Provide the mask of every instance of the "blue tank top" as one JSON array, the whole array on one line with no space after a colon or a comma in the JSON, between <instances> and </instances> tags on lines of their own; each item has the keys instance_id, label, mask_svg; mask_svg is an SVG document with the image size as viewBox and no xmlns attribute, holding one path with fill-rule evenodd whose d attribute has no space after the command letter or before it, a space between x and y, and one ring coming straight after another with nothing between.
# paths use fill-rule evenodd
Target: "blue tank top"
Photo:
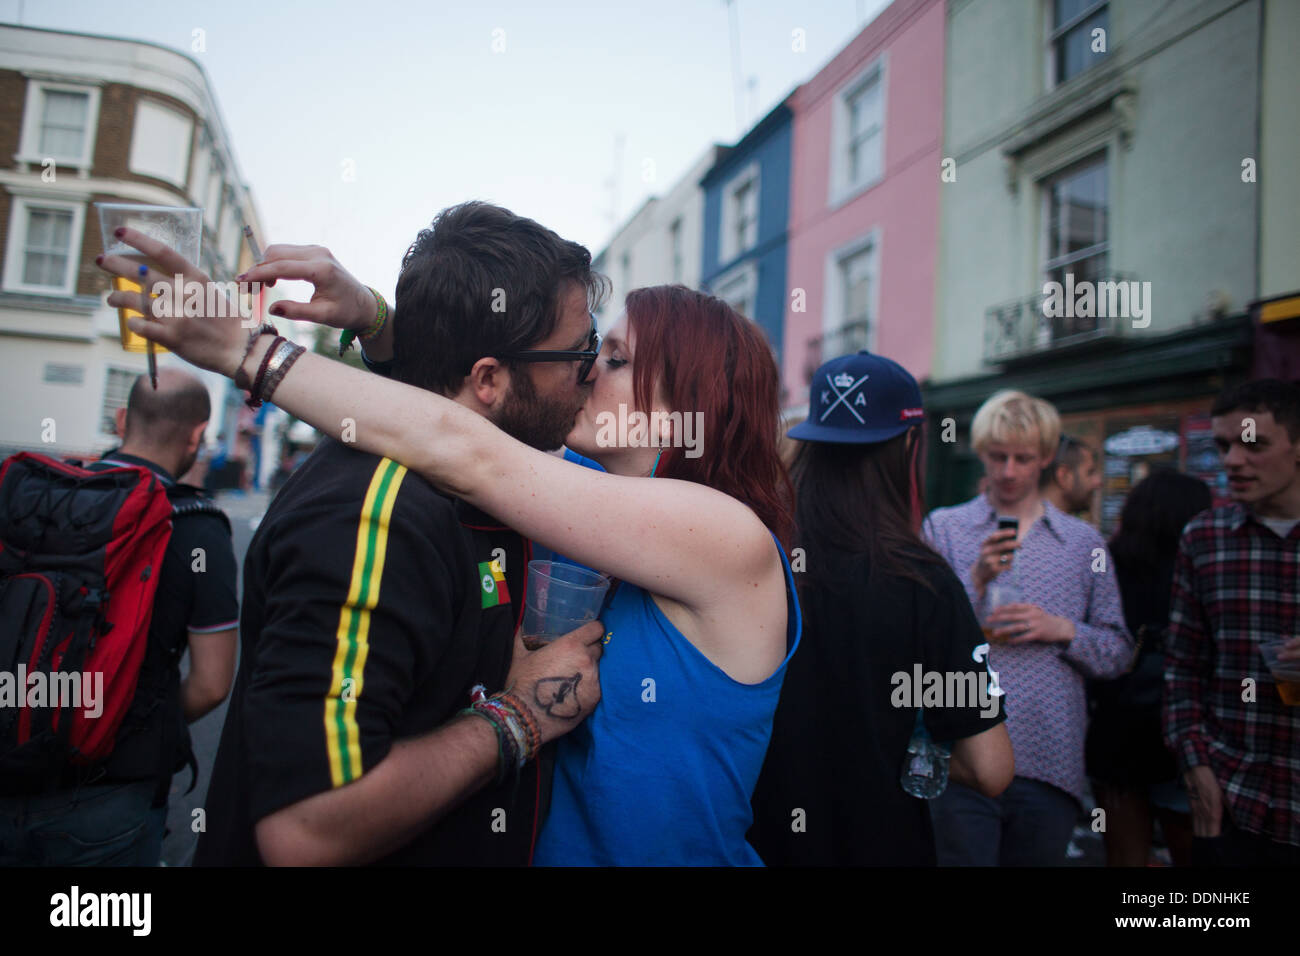
<instances>
[{"instance_id":1,"label":"blue tank top","mask_svg":"<svg viewBox=\"0 0 1300 956\"><path fill-rule=\"evenodd\" d=\"M773 719L787 664L801 639L801 617L789 564L780 544L788 601L787 654L777 671L758 685L744 685L729 677L683 636L642 588L622 582L601 616L609 639L599 664L602 700L582 725L558 740L550 812L535 849L534 865L763 865L744 837L753 820L750 801L768 747Z\"/></svg>"}]
</instances>

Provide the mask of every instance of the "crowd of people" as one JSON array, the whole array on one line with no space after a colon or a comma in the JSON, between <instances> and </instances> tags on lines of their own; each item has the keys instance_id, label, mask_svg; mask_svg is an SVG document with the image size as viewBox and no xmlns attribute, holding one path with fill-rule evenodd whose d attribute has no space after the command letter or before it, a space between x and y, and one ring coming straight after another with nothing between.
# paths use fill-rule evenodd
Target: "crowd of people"
<instances>
[{"instance_id":1,"label":"crowd of people","mask_svg":"<svg viewBox=\"0 0 1300 956\"><path fill-rule=\"evenodd\" d=\"M815 372L790 467L781 457L778 367L760 330L720 299L678 286L634 290L603 337L592 314L608 293L585 248L502 208L476 202L445 209L405 253L393 309L319 247L276 245L241 280L310 280L311 302L278 301L272 314L340 328L342 348L359 338L368 373L304 351L265 326L251 331L218 316L154 316L131 327L193 364L230 376L255 405L269 400L328 436L282 486L245 556L239 666L207 798L195 865L415 863L465 865L1059 865L1080 816L1101 820L1111 864L1146 864L1156 818L1176 863L1300 863L1300 709L1286 704L1259 648L1273 643L1278 661L1300 663L1300 388L1280 381L1250 382L1224 392L1212 412L1233 502L1213 510L1203 482L1158 471L1134 487L1110 544L1080 517L1100 483L1099 451L1064 433L1052 404L1018 391L997 392L974 415L970 440L986 471L982 491L966 503L925 513L923 399L915 378L893 360L864 352L832 359ZM604 573L612 582L598 619L531 651L519 639L531 558L542 555ZM0 862L51 862L30 822L43 799L77 812L91 783L63 778L49 794L0 796ZM151 276L210 281L196 266L137 232L120 235L151 261ZM119 835L80 862L137 862L156 845L156 831ZM629 408L652 414L652 432L611 437L604 422ZM680 432L685 414L700 416L703 454L688 454ZM170 752L149 777L154 788L177 768ZM113 275L137 263L109 255L99 265ZM192 634L206 618L193 599L185 618Z\"/></svg>"}]
</instances>

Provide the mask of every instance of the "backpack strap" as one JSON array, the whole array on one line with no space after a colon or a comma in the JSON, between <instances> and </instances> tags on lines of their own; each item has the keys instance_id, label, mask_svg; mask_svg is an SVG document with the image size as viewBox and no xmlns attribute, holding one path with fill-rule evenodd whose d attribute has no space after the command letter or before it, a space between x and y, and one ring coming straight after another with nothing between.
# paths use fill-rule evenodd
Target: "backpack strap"
<instances>
[{"instance_id":1,"label":"backpack strap","mask_svg":"<svg viewBox=\"0 0 1300 956\"><path fill-rule=\"evenodd\" d=\"M169 487L167 491L168 498L173 504L173 518L199 514L206 514L218 517L223 521L228 532L233 533L228 516L206 492L196 486L178 483Z\"/></svg>"}]
</instances>

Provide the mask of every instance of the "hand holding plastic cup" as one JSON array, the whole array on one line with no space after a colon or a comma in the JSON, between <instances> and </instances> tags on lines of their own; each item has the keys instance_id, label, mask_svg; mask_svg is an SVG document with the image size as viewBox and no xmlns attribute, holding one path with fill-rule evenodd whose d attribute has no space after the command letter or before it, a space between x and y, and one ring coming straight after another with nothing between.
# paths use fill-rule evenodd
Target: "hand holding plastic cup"
<instances>
[{"instance_id":1,"label":"hand holding plastic cup","mask_svg":"<svg viewBox=\"0 0 1300 956\"><path fill-rule=\"evenodd\" d=\"M1287 641L1278 639L1269 641L1260 646L1261 655L1276 683L1278 693L1284 704L1291 706L1300 705L1300 661L1292 660L1280 660L1279 655Z\"/></svg>"},{"instance_id":2,"label":"hand holding plastic cup","mask_svg":"<svg viewBox=\"0 0 1300 956\"><path fill-rule=\"evenodd\" d=\"M997 634L995 629L999 626L988 621L989 614L1001 607L1010 604L1021 603L1022 599L1020 590L1014 577L1009 574L1001 574L987 585L987 610L981 623L981 629L987 642L999 644L1005 643L1014 635Z\"/></svg>"},{"instance_id":3,"label":"hand holding plastic cup","mask_svg":"<svg viewBox=\"0 0 1300 956\"><path fill-rule=\"evenodd\" d=\"M169 246L190 262L198 263L201 249L202 209L197 207L175 207L137 204L95 203L99 215L104 254L122 256L144 262L144 257L138 250L117 239L114 234L115 230L123 226L135 229ZM149 342L127 327L127 319L141 316L140 312L127 308L118 308L121 346L128 352L146 352ZM113 280L114 291L141 292L141 284L115 276Z\"/></svg>"},{"instance_id":4,"label":"hand holding plastic cup","mask_svg":"<svg viewBox=\"0 0 1300 956\"><path fill-rule=\"evenodd\" d=\"M609 577L579 566L544 560L533 560L528 563L527 589L520 635L526 647L535 650L597 618L610 584Z\"/></svg>"}]
</instances>

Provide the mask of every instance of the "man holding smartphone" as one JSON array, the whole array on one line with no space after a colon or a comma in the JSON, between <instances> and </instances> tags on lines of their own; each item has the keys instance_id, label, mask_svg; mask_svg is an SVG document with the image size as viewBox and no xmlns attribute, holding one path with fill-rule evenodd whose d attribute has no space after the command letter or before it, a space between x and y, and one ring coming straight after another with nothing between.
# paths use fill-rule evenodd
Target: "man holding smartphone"
<instances>
[{"instance_id":1,"label":"man holding smartphone","mask_svg":"<svg viewBox=\"0 0 1300 956\"><path fill-rule=\"evenodd\" d=\"M1060 434L1059 416L1049 403L1017 391L1001 391L982 404L972 423L972 441L985 466L988 490L962 505L934 510L925 522L925 534L961 579L993 645L988 658L1009 700L1007 725L1015 754L1016 777L999 798L989 798L954 782L931 806L940 865L1060 865L1086 792L1083 752L1086 724L1085 679L1119 676L1129 666L1134 646L1123 622L1119 593L1106 546L1095 528L1063 513L1039 494L1039 477L1055 456ZM994 582L1003 583L1013 573L1019 597L1009 602L994 601Z\"/></svg>"}]
</instances>

